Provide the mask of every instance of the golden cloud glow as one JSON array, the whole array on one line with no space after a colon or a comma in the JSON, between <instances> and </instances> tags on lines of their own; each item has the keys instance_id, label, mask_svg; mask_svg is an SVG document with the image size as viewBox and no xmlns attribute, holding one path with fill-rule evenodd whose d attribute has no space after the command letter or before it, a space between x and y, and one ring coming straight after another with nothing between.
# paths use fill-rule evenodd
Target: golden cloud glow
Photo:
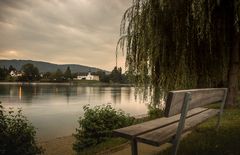
<instances>
[{"instance_id":1,"label":"golden cloud glow","mask_svg":"<svg viewBox=\"0 0 240 155\"><path fill-rule=\"evenodd\" d=\"M9 51L7 52L11 55L17 56L19 54L15 51Z\"/></svg>"},{"instance_id":2,"label":"golden cloud glow","mask_svg":"<svg viewBox=\"0 0 240 155\"><path fill-rule=\"evenodd\" d=\"M5 58L10 59L14 59L19 57L20 55L18 51L13 50L10 50L6 51L1 51L0 54L0 59L7 59Z\"/></svg>"}]
</instances>

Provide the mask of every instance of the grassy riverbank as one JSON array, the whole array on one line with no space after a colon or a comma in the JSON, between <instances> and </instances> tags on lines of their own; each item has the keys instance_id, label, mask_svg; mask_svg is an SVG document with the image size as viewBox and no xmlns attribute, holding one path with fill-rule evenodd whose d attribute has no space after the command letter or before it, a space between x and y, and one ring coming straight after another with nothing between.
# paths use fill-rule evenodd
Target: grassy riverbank
<instances>
[{"instance_id":1,"label":"grassy riverbank","mask_svg":"<svg viewBox=\"0 0 240 155\"><path fill-rule=\"evenodd\" d=\"M212 118L206 122L201 125L185 138L181 141L178 153L178 155L239 155L240 153L240 110L239 108L237 109L228 109L224 111L224 114L222 119L220 128L218 132L215 129L216 121L216 117ZM159 155L170 155L171 153L171 149L166 150L166 151L159 153Z\"/></svg>"}]
</instances>

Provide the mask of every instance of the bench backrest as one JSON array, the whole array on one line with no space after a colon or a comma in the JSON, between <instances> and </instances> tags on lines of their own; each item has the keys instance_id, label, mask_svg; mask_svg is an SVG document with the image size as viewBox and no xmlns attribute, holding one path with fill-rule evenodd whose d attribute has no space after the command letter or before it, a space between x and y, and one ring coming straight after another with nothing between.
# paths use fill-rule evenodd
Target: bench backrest
<instances>
[{"instance_id":1,"label":"bench backrest","mask_svg":"<svg viewBox=\"0 0 240 155\"><path fill-rule=\"evenodd\" d=\"M202 106L208 105L209 104L223 101L227 92L227 88L211 88L207 89L193 89L185 90L171 91L168 93L165 111L165 117L168 117L181 113L181 111L185 95L186 92L190 92L192 94L192 98L189 106L189 110L195 108Z\"/></svg>"}]
</instances>

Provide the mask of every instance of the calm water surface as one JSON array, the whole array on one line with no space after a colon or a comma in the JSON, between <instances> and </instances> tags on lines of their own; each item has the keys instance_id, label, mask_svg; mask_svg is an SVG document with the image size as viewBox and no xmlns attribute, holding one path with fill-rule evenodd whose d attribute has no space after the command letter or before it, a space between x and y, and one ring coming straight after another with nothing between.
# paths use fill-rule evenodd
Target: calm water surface
<instances>
[{"instance_id":1,"label":"calm water surface","mask_svg":"<svg viewBox=\"0 0 240 155\"><path fill-rule=\"evenodd\" d=\"M10 84L0 84L0 99L5 107L9 107L22 108L23 112L37 129L37 135L39 139L45 140L52 139L57 137L66 136L70 135L75 132L75 128L78 127L78 122L77 124L78 117L83 115L83 106L87 104L91 106L106 104L111 103L112 106L118 109L122 109L123 110L131 115L139 115L147 113L147 103L138 98L136 100L134 93L134 88L130 87L96 87L80 86L76 86L65 84L32 84L28 85Z\"/></svg>"}]
</instances>

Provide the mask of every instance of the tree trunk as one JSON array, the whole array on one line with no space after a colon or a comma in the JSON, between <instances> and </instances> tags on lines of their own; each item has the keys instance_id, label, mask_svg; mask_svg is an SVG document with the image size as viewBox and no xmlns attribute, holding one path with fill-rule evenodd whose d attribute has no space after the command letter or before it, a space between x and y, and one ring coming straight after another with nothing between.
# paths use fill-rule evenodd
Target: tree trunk
<instances>
[{"instance_id":1,"label":"tree trunk","mask_svg":"<svg viewBox=\"0 0 240 155\"><path fill-rule=\"evenodd\" d=\"M239 31L235 36L233 40L233 45L230 56L230 63L228 75L228 88L227 103L226 107L232 107L236 105L237 98L238 92L238 83L239 65L239 55L240 51L239 47L240 37Z\"/></svg>"}]
</instances>

